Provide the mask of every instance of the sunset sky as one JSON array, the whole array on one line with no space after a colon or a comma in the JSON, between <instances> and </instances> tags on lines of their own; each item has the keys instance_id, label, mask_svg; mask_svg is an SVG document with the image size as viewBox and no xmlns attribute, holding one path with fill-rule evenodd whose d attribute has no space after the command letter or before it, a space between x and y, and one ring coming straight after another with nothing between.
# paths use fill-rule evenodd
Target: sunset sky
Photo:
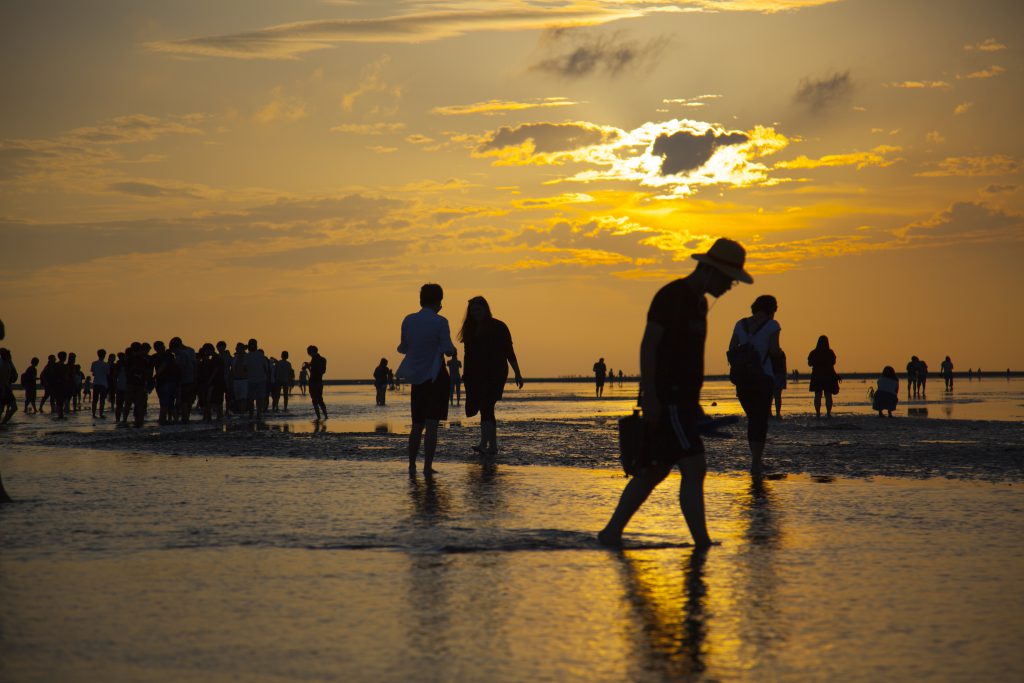
<instances>
[{"instance_id":1,"label":"sunset sky","mask_svg":"<svg viewBox=\"0 0 1024 683\"><path fill-rule=\"evenodd\" d=\"M801 369L819 334L829 334L842 371L875 372L919 354L935 370L948 353L958 369L1024 369L1024 167L1024 77L1021 39L1024 5L1015 1L735 0L576 2L550 0L426 1L9 0L0 5L0 311L17 367L64 348L91 359L95 349L180 335L190 344L258 338L269 354L319 344L333 378L368 377L381 355L396 364L400 319L418 308L418 286L434 280L446 288L445 313L457 332L469 297L483 294L512 331L525 377L586 374L599 355L613 368L635 373L647 305L659 286L692 270L690 255L724 235L746 244L754 286L737 285L709 313L708 370L722 372L730 329L758 294L775 294L789 366Z\"/></svg>"}]
</instances>

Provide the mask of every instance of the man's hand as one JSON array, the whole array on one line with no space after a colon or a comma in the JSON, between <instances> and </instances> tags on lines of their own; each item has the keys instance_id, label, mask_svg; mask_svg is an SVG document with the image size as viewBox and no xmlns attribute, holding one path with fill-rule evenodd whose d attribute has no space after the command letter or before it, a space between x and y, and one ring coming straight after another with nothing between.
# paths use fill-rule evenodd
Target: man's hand
<instances>
[{"instance_id":1,"label":"man's hand","mask_svg":"<svg viewBox=\"0 0 1024 683\"><path fill-rule=\"evenodd\" d=\"M517 373L515 375L514 381L518 388L522 389L524 385L524 382L521 374Z\"/></svg>"}]
</instances>

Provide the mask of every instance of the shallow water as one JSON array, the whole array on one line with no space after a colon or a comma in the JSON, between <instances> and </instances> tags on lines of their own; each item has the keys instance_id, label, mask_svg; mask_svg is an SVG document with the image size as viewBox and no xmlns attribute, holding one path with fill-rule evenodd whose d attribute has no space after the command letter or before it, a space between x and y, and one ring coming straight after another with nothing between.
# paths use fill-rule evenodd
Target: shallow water
<instances>
[{"instance_id":1,"label":"shallow water","mask_svg":"<svg viewBox=\"0 0 1024 683\"><path fill-rule=\"evenodd\" d=\"M624 480L608 470L445 463L433 483L408 477L401 463L261 457L186 457L17 446L2 461L6 484L21 502L0 509L0 676L4 681L551 680L1019 680L1024 673L1020 636L1024 629L1024 499L1020 485L889 479L860 480L790 477L753 484L747 476L710 476L707 488L709 527L719 546L694 555L676 506L676 477L657 490L626 533L630 548L620 554L598 548L591 539L613 507Z\"/></svg>"}]
</instances>

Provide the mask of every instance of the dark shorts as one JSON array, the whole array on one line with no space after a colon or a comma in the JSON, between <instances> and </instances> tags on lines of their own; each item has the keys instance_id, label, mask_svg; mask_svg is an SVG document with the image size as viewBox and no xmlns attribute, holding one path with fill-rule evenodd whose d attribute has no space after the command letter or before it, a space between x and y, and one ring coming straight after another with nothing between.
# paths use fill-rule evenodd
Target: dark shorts
<instances>
[{"instance_id":1,"label":"dark shorts","mask_svg":"<svg viewBox=\"0 0 1024 683\"><path fill-rule=\"evenodd\" d=\"M644 443L643 453L647 464L673 465L682 458L703 455L705 451L703 442L699 434L695 418L688 419L681 415L678 406L669 404L665 407L661 421L655 427L645 422Z\"/></svg>"},{"instance_id":2,"label":"dark shorts","mask_svg":"<svg viewBox=\"0 0 1024 683\"><path fill-rule=\"evenodd\" d=\"M412 423L417 424L422 424L429 419L442 421L447 419L449 402L450 382L447 372L442 369L441 373L434 380L412 385L411 394L411 403Z\"/></svg>"}]
</instances>

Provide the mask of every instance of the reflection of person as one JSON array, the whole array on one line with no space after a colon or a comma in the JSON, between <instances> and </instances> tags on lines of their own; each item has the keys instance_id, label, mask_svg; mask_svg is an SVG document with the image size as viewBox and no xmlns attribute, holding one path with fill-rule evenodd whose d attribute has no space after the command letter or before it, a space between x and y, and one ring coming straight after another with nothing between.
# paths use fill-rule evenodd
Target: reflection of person
<instances>
[{"instance_id":1,"label":"reflection of person","mask_svg":"<svg viewBox=\"0 0 1024 683\"><path fill-rule=\"evenodd\" d=\"M458 358L457 350L455 354L447 363L447 366L450 378L451 385L450 392L450 403L458 406L461 402L462 376L461 368L463 364Z\"/></svg>"},{"instance_id":2,"label":"reflection of person","mask_svg":"<svg viewBox=\"0 0 1024 683\"><path fill-rule=\"evenodd\" d=\"M945 384L945 391L953 391L953 364L948 354L940 366L941 371Z\"/></svg>"},{"instance_id":3,"label":"reflection of person","mask_svg":"<svg viewBox=\"0 0 1024 683\"><path fill-rule=\"evenodd\" d=\"M898 401L899 381L894 368L891 366L887 366L883 369L881 377L877 380L877 388L874 394L872 409L878 411L878 416L883 418L883 410L887 411L890 418L892 417L892 411L896 408Z\"/></svg>"},{"instance_id":4,"label":"reflection of person","mask_svg":"<svg viewBox=\"0 0 1024 683\"><path fill-rule=\"evenodd\" d=\"M827 335L820 335L816 347L809 353L807 362L811 369L811 377L808 390L814 392L814 405L817 417L821 416L821 400L824 393L827 417L831 417L833 402L833 395L838 393L838 378L834 368L837 360L834 352L830 347Z\"/></svg>"},{"instance_id":5,"label":"reflection of person","mask_svg":"<svg viewBox=\"0 0 1024 683\"><path fill-rule=\"evenodd\" d=\"M381 358L378 366L374 369L373 374L374 385L376 390L376 406L386 406L386 393L388 385L388 377L389 373L388 362L387 358Z\"/></svg>"},{"instance_id":6,"label":"reflection of person","mask_svg":"<svg viewBox=\"0 0 1024 683\"><path fill-rule=\"evenodd\" d=\"M600 398L603 394L603 389L607 371L603 356L593 366L593 370L595 377L595 386L596 396Z\"/></svg>"},{"instance_id":7,"label":"reflection of person","mask_svg":"<svg viewBox=\"0 0 1024 683\"><path fill-rule=\"evenodd\" d=\"M476 296L469 300L466 315L458 337L465 347L465 371L464 378L467 396L465 411L467 417L472 417L479 411L481 418L480 427L481 433L480 444L473 449L484 454L493 454L497 453L495 405L502 397L504 388L508 378L508 367L512 366L516 385L522 389L523 381L514 350L511 334L505 323L493 317L488 303L484 297Z\"/></svg>"},{"instance_id":8,"label":"reflection of person","mask_svg":"<svg viewBox=\"0 0 1024 683\"><path fill-rule=\"evenodd\" d=\"M438 314L442 307L443 291L439 284L428 283L421 286L420 297L421 310L406 316L401 325L401 340L397 350L405 356L395 374L407 379L412 386L411 395L412 422L408 450L410 475L415 473L418 452L422 440L424 451L424 472L427 476L433 473L432 463L436 448L439 421L448 419L449 379L442 356L453 356L455 352L447 319Z\"/></svg>"},{"instance_id":9,"label":"reflection of person","mask_svg":"<svg viewBox=\"0 0 1024 683\"><path fill-rule=\"evenodd\" d=\"M645 441L640 471L625 487L616 509L597 539L604 545L620 546L623 531L633 515L659 483L665 479L673 467L678 466L681 473L680 506L695 545L703 548L711 544L705 521L703 486L706 471L706 459L697 424L703 414L699 402L703 378L707 307L706 294L719 297L728 291L736 280L751 283L754 279L743 270L745 251L740 244L724 238L716 241L708 252L692 255L699 263L690 275L667 284L656 294L649 309L640 354L640 379Z\"/></svg>"},{"instance_id":10,"label":"reflection of person","mask_svg":"<svg viewBox=\"0 0 1024 683\"><path fill-rule=\"evenodd\" d=\"M755 474L761 470L775 383L775 371L773 361L777 361L781 354L779 343L781 327L774 317L778 307L775 296L763 295L756 298L751 307L752 316L738 320L728 347L732 349L747 343L755 350L760 361L760 374L736 385L737 396L747 416L748 426L748 441L752 457L751 469Z\"/></svg>"}]
</instances>

